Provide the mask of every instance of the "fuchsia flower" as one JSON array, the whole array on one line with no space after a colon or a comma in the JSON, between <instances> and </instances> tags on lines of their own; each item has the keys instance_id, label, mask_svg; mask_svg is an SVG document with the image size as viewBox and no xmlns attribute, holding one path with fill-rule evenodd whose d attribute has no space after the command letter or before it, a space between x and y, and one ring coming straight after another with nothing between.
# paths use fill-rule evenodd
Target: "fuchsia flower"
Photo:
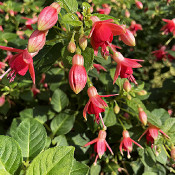
<instances>
[{"instance_id":1,"label":"fuchsia flower","mask_svg":"<svg viewBox=\"0 0 175 175\"><path fill-rule=\"evenodd\" d=\"M97 11L98 13L102 14L106 14L106 15L110 14L111 8L108 4L102 4L103 9L102 7L102 9L98 8Z\"/></svg>"},{"instance_id":2,"label":"fuchsia flower","mask_svg":"<svg viewBox=\"0 0 175 175\"><path fill-rule=\"evenodd\" d=\"M2 107L4 105L5 101L5 96L3 94L0 98L0 107Z\"/></svg>"},{"instance_id":3,"label":"fuchsia flower","mask_svg":"<svg viewBox=\"0 0 175 175\"><path fill-rule=\"evenodd\" d=\"M132 33L135 37L136 36L136 32L139 30L143 30L141 24L138 24L134 21L132 21L130 26L129 29Z\"/></svg>"},{"instance_id":4,"label":"fuchsia flower","mask_svg":"<svg viewBox=\"0 0 175 175\"><path fill-rule=\"evenodd\" d=\"M36 97L37 94L41 92L40 91L37 87L36 89L36 85L34 83L31 89L32 92L34 97Z\"/></svg>"},{"instance_id":5,"label":"fuchsia flower","mask_svg":"<svg viewBox=\"0 0 175 175\"><path fill-rule=\"evenodd\" d=\"M143 5L142 2L136 0L135 2L138 9L143 9Z\"/></svg>"},{"instance_id":6,"label":"fuchsia flower","mask_svg":"<svg viewBox=\"0 0 175 175\"><path fill-rule=\"evenodd\" d=\"M156 140L158 138L158 134L160 134L157 132L160 132L168 138L170 137L164 133L161 129L149 123L148 126L149 124L149 126L140 137L138 140L139 141L143 136L143 135L147 134L146 135L147 144L149 144L149 141L151 143L151 147L153 148L154 140Z\"/></svg>"},{"instance_id":7,"label":"fuchsia flower","mask_svg":"<svg viewBox=\"0 0 175 175\"><path fill-rule=\"evenodd\" d=\"M130 76L126 77L134 82L136 82L134 78L131 73L132 73L132 68L136 68L143 67L138 63L137 62L137 61L141 61L140 62L144 60L140 60L134 59L124 58L122 54L119 52L114 52L114 55L113 53L112 57L117 64L116 70L115 72L113 84L114 84L117 79L120 74L121 76L121 72L122 72L122 76L127 76L128 73L129 75Z\"/></svg>"},{"instance_id":8,"label":"fuchsia flower","mask_svg":"<svg viewBox=\"0 0 175 175\"><path fill-rule=\"evenodd\" d=\"M27 50L27 49L22 50L20 49L11 48L11 47L0 46L0 50L1 49L13 52L17 52L17 54L13 55L14 56L10 58L9 63L10 68L2 75L0 77L0 81L9 71L8 78L10 78L10 82L12 82L16 76L16 74L18 74L22 76L24 76L28 70L30 74L34 84L35 84L35 73L33 65L33 59L32 59L37 53L38 52L32 53L30 54Z\"/></svg>"},{"instance_id":9,"label":"fuchsia flower","mask_svg":"<svg viewBox=\"0 0 175 175\"><path fill-rule=\"evenodd\" d=\"M173 33L174 37L175 35L175 18L171 19L173 20L165 19L161 19L166 22L167 22L167 24L161 28L161 32L162 30L165 35L167 35L169 33Z\"/></svg>"},{"instance_id":10,"label":"fuchsia flower","mask_svg":"<svg viewBox=\"0 0 175 175\"><path fill-rule=\"evenodd\" d=\"M100 72L100 70L108 71L101 65L99 64L93 64L94 68L96 69L99 74Z\"/></svg>"},{"instance_id":11,"label":"fuchsia flower","mask_svg":"<svg viewBox=\"0 0 175 175\"><path fill-rule=\"evenodd\" d=\"M97 55L98 53L98 48L101 47L104 54L105 56L105 53L109 53L108 52L106 48L112 41L113 40L113 36L124 34L126 31L124 26L119 25L112 23L113 21L113 19L108 19L110 20L100 21L96 20L96 22L94 22L94 23L89 35L89 39L91 36L91 44L94 50L94 54ZM93 20L95 21L95 17L94 19L92 17L92 22Z\"/></svg>"},{"instance_id":12,"label":"fuchsia flower","mask_svg":"<svg viewBox=\"0 0 175 175\"><path fill-rule=\"evenodd\" d=\"M166 53L165 49L166 51L166 46L162 46L159 50L156 50L152 52L157 59L157 61L159 61L163 59L164 58L166 58L167 51Z\"/></svg>"},{"instance_id":13,"label":"fuchsia flower","mask_svg":"<svg viewBox=\"0 0 175 175\"><path fill-rule=\"evenodd\" d=\"M94 148L95 152L97 153L96 158L94 163L96 166L96 163L99 156L100 160L102 156L106 150L106 146L108 148L112 155L113 155L113 151L112 150L105 139L106 139L106 131L102 130L100 130L97 138L91 141L84 145L84 147L85 147L94 143L95 143Z\"/></svg>"},{"instance_id":14,"label":"fuchsia flower","mask_svg":"<svg viewBox=\"0 0 175 175\"><path fill-rule=\"evenodd\" d=\"M33 30L32 25L32 24L36 24L38 20L38 17L34 16L33 18L22 17L22 19L28 20L25 22L26 27L31 30Z\"/></svg>"},{"instance_id":15,"label":"fuchsia flower","mask_svg":"<svg viewBox=\"0 0 175 175\"><path fill-rule=\"evenodd\" d=\"M77 54L73 56L72 62L72 66L69 72L69 83L72 90L77 94L85 87L87 80L87 75L86 70L84 66L84 59L82 55L79 55Z\"/></svg>"},{"instance_id":16,"label":"fuchsia flower","mask_svg":"<svg viewBox=\"0 0 175 175\"><path fill-rule=\"evenodd\" d=\"M101 118L102 123L104 128L106 128L106 126L104 124L101 114L101 112L104 112L106 107L108 107L107 103L103 100L102 101L101 97L108 97L117 95L119 94L107 95L99 95L95 87L94 86L90 86L92 87L89 87L87 91L89 98L89 100L85 107L83 111L83 116L87 121L86 114L88 111L88 114L95 114L95 119L98 124Z\"/></svg>"},{"instance_id":17,"label":"fuchsia flower","mask_svg":"<svg viewBox=\"0 0 175 175\"><path fill-rule=\"evenodd\" d=\"M122 155L123 155L123 152L122 147L126 152L127 150L127 154L128 160L131 156L130 155L130 152L132 152L132 142L136 144L138 146L143 149L143 147L139 144L130 138L129 133L127 130L124 130L122 134L123 136L123 138L120 144L119 148Z\"/></svg>"}]
</instances>

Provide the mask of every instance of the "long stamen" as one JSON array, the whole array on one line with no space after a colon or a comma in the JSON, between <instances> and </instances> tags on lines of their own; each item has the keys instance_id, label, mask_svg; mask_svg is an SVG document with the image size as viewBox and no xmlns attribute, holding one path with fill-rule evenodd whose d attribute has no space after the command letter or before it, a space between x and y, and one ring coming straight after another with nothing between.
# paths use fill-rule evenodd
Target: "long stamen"
<instances>
[{"instance_id":1,"label":"long stamen","mask_svg":"<svg viewBox=\"0 0 175 175\"><path fill-rule=\"evenodd\" d=\"M12 69L10 68L0 76L0 80Z\"/></svg>"},{"instance_id":2,"label":"long stamen","mask_svg":"<svg viewBox=\"0 0 175 175\"><path fill-rule=\"evenodd\" d=\"M106 130L107 128L105 125L103 120L102 117L101 113L99 113L100 118L103 126L103 129Z\"/></svg>"},{"instance_id":3,"label":"long stamen","mask_svg":"<svg viewBox=\"0 0 175 175\"><path fill-rule=\"evenodd\" d=\"M134 82L135 85L139 85L138 84L135 79L133 75L131 75L127 78L132 82Z\"/></svg>"}]
</instances>

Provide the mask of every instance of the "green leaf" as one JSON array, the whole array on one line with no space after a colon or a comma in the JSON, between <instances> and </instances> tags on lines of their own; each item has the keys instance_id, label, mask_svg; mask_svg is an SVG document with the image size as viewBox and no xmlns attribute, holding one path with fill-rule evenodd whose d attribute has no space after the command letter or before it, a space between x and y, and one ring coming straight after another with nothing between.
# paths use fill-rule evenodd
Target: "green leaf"
<instances>
[{"instance_id":1,"label":"green leaf","mask_svg":"<svg viewBox=\"0 0 175 175\"><path fill-rule=\"evenodd\" d=\"M87 175L89 170L89 167L82 163L78 162L75 160L73 162L73 167L72 167L70 175Z\"/></svg>"},{"instance_id":2,"label":"green leaf","mask_svg":"<svg viewBox=\"0 0 175 175\"><path fill-rule=\"evenodd\" d=\"M165 151L162 144L161 146L160 144L160 149L161 151L157 157L156 158L157 161L164 165L166 164L167 160L167 156Z\"/></svg>"},{"instance_id":3,"label":"green leaf","mask_svg":"<svg viewBox=\"0 0 175 175\"><path fill-rule=\"evenodd\" d=\"M56 144L58 146L68 146L67 140L65 136L63 135L61 135L56 137L52 140L52 144L55 145Z\"/></svg>"},{"instance_id":4,"label":"green leaf","mask_svg":"<svg viewBox=\"0 0 175 175\"><path fill-rule=\"evenodd\" d=\"M76 0L59 0L64 3L63 4L63 5L65 9L69 12L71 12L75 13L78 9L78 4Z\"/></svg>"},{"instance_id":5,"label":"green leaf","mask_svg":"<svg viewBox=\"0 0 175 175\"><path fill-rule=\"evenodd\" d=\"M63 16L62 21L63 23L68 24L74 26L81 26L82 24L82 23L76 15L71 13L67 13L67 14Z\"/></svg>"},{"instance_id":6,"label":"green leaf","mask_svg":"<svg viewBox=\"0 0 175 175\"><path fill-rule=\"evenodd\" d=\"M22 155L21 150L17 142L12 138L7 136L2 136L1 134L0 139L0 175L2 171L2 175L10 175L15 173L21 165L22 163Z\"/></svg>"},{"instance_id":7,"label":"green leaf","mask_svg":"<svg viewBox=\"0 0 175 175\"><path fill-rule=\"evenodd\" d=\"M91 7L89 3L85 2L82 3L83 12L86 14L87 13L87 9L88 11Z\"/></svg>"},{"instance_id":8,"label":"green leaf","mask_svg":"<svg viewBox=\"0 0 175 175\"><path fill-rule=\"evenodd\" d=\"M23 121L22 121L20 125L18 127L16 131L17 132L12 134L13 137L19 144L21 148L23 157L26 158L33 158L38 154L44 149L47 137L47 133L46 133L45 129L42 124L41 124L37 121L33 119L27 119Z\"/></svg>"},{"instance_id":9,"label":"green leaf","mask_svg":"<svg viewBox=\"0 0 175 175\"><path fill-rule=\"evenodd\" d=\"M82 55L84 59L84 66L87 72L88 72L91 67L92 67L94 58L94 50L92 48L88 48L88 46L83 53L82 54Z\"/></svg>"},{"instance_id":10,"label":"green leaf","mask_svg":"<svg viewBox=\"0 0 175 175\"><path fill-rule=\"evenodd\" d=\"M69 100L67 96L62 90L58 89L56 89L53 94L52 96L51 103L53 108L56 112L60 112L62 110L69 104Z\"/></svg>"},{"instance_id":11,"label":"green leaf","mask_svg":"<svg viewBox=\"0 0 175 175\"><path fill-rule=\"evenodd\" d=\"M26 175L69 175L71 171L72 165L74 159L73 157L74 151L74 147L71 146L67 147L63 147L59 146L57 147L51 148L39 154L32 162L27 170Z\"/></svg>"},{"instance_id":12,"label":"green leaf","mask_svg":"<svg viewBox=\"0 0 175 175\"><path fill-rule=\"evenodd\" d=\"M101 166L97 164L98 165L92 165L90 168L90 175L99 175L101 170Z\"/></svg>"},{"instance_id":13,"label":"green leaf","mask_svg":"<svg viewBox=\"0 0 175 175\"><path fill-rule=\"evenodd\" d=\"M54 135L56 134L59 135L63 135L69 132L72 128L75 120L75 116L72 114L70 114L70 111L66 111L63 113L58 114L52 121L51 124L51 129Z\"/></svg>"},{"instance_id":14,"label":"green leaf","mask_svg":"<svg viewBox=\"0 0 175 175\"><path fill-rule=\"evenodd\" d=\"M116 114L115 116L112 106L111 108L107 108L105 111L105 113L104 122L107 127L112 126L116 124Z\"/></svg>"}]
</instances>

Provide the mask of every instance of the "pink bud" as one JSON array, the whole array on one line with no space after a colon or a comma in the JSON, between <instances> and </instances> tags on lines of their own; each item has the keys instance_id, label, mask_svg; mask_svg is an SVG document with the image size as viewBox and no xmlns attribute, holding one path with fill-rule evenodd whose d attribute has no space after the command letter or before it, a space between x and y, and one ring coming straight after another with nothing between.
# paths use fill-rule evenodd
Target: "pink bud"
<instances>
[{"instance_id":1,"label":"pink bud","mask_svg":"<svg viewBox=\"0 0 175 175\"><path fill-rule=\"evenodd\" d=\"M125 80L124 85L123 83L123 87L126 92L130 92L131 90L131 85L128 80Z\"/></svg>"},{"instance_id":2,"label":"pink bud","mask_svg":"<svg viewBox=\"0 0 175 175\"><path fill-rule=\"evenodd\" d=\"M143 9L143 5L142 2L138 1L136 1L136 5L138 9Z\"/></svg>"},{"instance_id":3,"label":"pink bud","mask_svg":"<svg viewBox=\"0 0 175 175\"><path fill-rule=\"evenodd\" d=\"M73 65L69 72L69 83L72 90L77 94L85 87L87 80L87 75L85 67L83 66L84 64L84 59L82 55L80 55L76 54L76 56L75 54L72 60L72 65Z\"/></svg>"},{"instance_id":4,"label":"pink bud","mask_svg":"<svg viewBox=\"0 0 175 175\"><path fill-rule=\"evenodd\" d=\"M133 34L132 34L130 30L126 29L126 33L125 33L121 35L120 36L121 39L126 45L131 46L135 46L135 38Z\"/></svg>"},{"instance_id":5,"label":"pink bud","mask_svg":"<svg viewBox=\"0 0 175 175\"><path fill-rule=\"evenodd\" d=\"M70 41L67 47L67 49L70 53L74 53L76 50L76 45L74 41Z\"/></svg>"},{"instance_id":6,"label":"pink bud","mask_svg":"<svg viewBox=\"0 0 175 175\"><path fill-rule=\"evenodd\" d=\"M171 157L175 162L175 147L173 146L172 145L171 152Z\"/></svg>"},{"instance_id":7,"label":"pink bud","mask_svg":"<svg viewBox=\"0 0 175 175\"><path fill-rule=\"evenodd\" d=\"M86 49L87 45L87 41L86 36L81 36L79 39L79 44L82 50L84 51Z\"/></svg>"},{"instance_id":8,"label":"pink bud","mask_svg":"<svg viewBox=\"0 0 175 175\"><path fill-rule=\"evenodd\" d=\"M4 105L5 101L5 96L3 94L0 98L0 107Z\"/></svg>"},{"instance_id":9,"label":"pink bud","mask_svg":"<svg viewBox=\"0 0 175 175\"><path fill-rule=\"evenodd\" d=\"M113 110L114 110L114 113L117 114L120 112L120 106L119 108L118 104L116 104Z\"/></svg>"},{"instance_id":10,"label":"pink bud","mask_svg":"<svg viewBox=\"0 0 175 175\"><path fill-rule=\"evenodd\" d=\"M125 13L126 18L129 18L130 17L130 13L126 8Z\"/></svg>"},{"instance_id":11,"label":"pink bud","mask_svg":"<svg viewBox=\"0 0 175 175\"><path fill-rule=\"evenodd\" d=\"M28 48L27 46L28 52L33 53L38 51L42 49L45 44L47 31L43 31L35 30L31 35L28 41Z\"/></svg>"},{"instance_id":12,"label":"pink bud","mask_svg":"<svg viewBox=\"0 0 175 175\"><path fill-rule=\"evenodd\" d=\"M141 107L138 108L139 112L139 118L142 124L145 125L147 124L147 115L146 114Z\"/></svg>"},{"instance_id":13,"label":"pink bud","mask_svg":"<svg viewBox=\"0 0 175 175\"><path fill-rule=\"evenodd\" d=\"M55 8L57 10L57 14L59 14L61 9L60 5L58 4L60 3L54 2L49 6Z\"/></svg>"},{"instance_id":14,"label":"pink bud","mask_svg":"<svg viewBox=\"0 0 175 175\"><path fill-rule=\"evenodd\" d=\"M48 6L44 8L41 12L38 17L38 30L43 31L48 30L53 27L56 23L58 19L58 16L57 9L53 8L55 7Z\"/></svg>"}]
</instances>

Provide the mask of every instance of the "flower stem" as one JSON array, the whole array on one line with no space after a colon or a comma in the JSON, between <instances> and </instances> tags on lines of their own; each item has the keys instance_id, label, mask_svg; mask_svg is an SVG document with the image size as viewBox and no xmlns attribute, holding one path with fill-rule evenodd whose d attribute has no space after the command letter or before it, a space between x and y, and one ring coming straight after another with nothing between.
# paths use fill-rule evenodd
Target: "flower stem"
<instances>
[{"instance_id":1,"label":"flower stem","mask_svg":"<svg viewBox=\"0 0 175 175\"><path fill-rule=\"evenodd\" d=\"M103 126L103 130L106 130L107 128L105 125L103 120L102 117L101 113L99 113L100 118Z\"/></svg>"},{"instance_id":2,"label":"flower stem","mask_svg":"<svg viewBox=\"0 0 175 175\"><path fill-rule=\"evenodd\" d=\"M87 76L87 83L88 87L92 87L93 85L93 84L90 80L89 76Z\"/></svg>"},{"instance_id":3,"label":"flower stem","mask_svg":"<svg viewBox=\"0 0 175 175\"><path fill-rule=\"evenodd\" d=\"M125 126L124 125L120 119L118 117L118 119L124 130L126 130Z\"/></svg>"}]
</instances>

